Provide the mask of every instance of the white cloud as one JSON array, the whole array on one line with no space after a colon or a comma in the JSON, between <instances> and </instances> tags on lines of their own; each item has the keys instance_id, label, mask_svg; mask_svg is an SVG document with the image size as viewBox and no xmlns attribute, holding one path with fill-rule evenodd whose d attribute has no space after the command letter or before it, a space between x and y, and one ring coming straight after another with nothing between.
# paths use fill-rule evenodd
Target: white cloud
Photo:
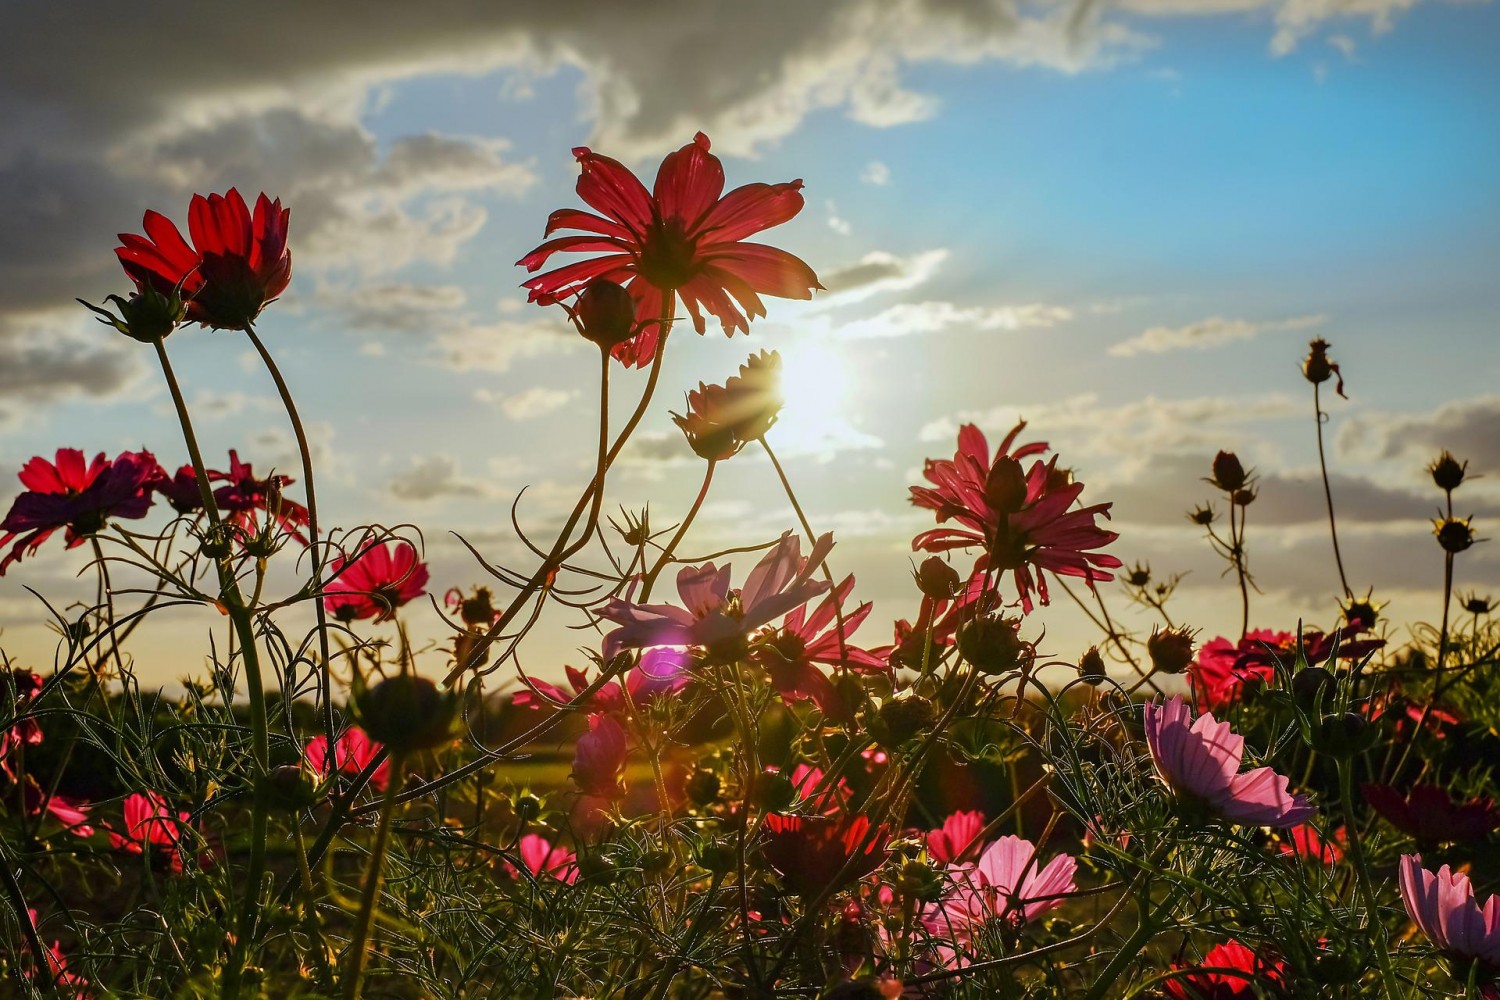
<instances>
[{"instance_id":1,"label":"white cloud","mask_svg":"<svg viewBox=\"0 0 1500 1000\"><path fill-rule=\"evenodd\" d=\"M1120 357L1129 357L1144 353L1160 353L1187 348L1204 349L1239 340L1251 339L1264 332L1295 331L1311 329L1322 325L1327 321L1324 315L1306 315L1280 320L1256 322L1214 316L1180 327L1158 326L1149 328L1136 337L1109 347L1109 354Z\"/></svg>"},{"instance_id":2,"label":"white cloud","mask_svg":"<svg viewBox=\"0 0 1500 1000\"><path fill-rule=\"evenodd\" d=\"M950 302L931 301L918 303L901 303L869 317L835 326L837 336L848 339L885 338L938 333L957 328L980 331L1014 331L1030 328L1046 328L1071 319L1074 313L1067 307L1037 303L1009 306L959 306Z\"/></svg>"},{"instance_id":3,"label":"white cloud","mask_svg":"<svg viewBox=\"0 0 1500 1000\"><path fill-rule=\"evenodd\" d=\"M516 421L525 421L540 418L563 407L579 394L575 391L535 386L514 394L500 393L481 388L475 391L474 397L481 402L497 404L507 416Z\"/></svg>"},{"instance_id":4,"label":"white cloud","mask_svg":"<svg viewBox=\"0 0 1500 1000\"><path fill-rule=\"evenodd\" d=\"M452 497L480 497L490 495L492 491L487 484L461 476L456 458L445 454L433 454L414 459L409 469L394 476L389 483L389 492L397 499L416 502Z\"/></svg>"},{"instance_id":5,"label":"white cloud","mask_svg":"<svg viewBox=\"0 0 1500 1000\"><path fill-rule=\"evenodd\" d=\"M880 294L910 290L928 282L940 269L951 254L946 248L938 248L903 256L877 250L866 254L854 263L830 269L820 276L828 292L815 299L811 308L817 311L858 302Z\"/></svg>"},{"instance_id":6,"label":"white cloud","mask_svg":"<svg viewBox=\"0 0 1500 1000\"><path fill-rule=\"evenodd\" d=\"M441 362L455 369L506 372L518 361L564 355L580 351L586 344L571 328L541 321L500 321L489 325L462 321L437 336L436 344Z\"/></svg>"},{"instance_id":7,"label":"white cloud","mask_svg":"<svg viewBox=\"0 0 1500 1000\"><path fill-rule=\"evenodd\" d=\"M866 165L859 178L864 182L876 186L885 186L889 184L891 179L891 173L889 167L881 161L871 161Z\"/></svg>"},{"instance_id":8,"label":"white cloud","mask_svg":"<svg viewBox=\"0 0 1500 1000\"><path fill-rule=\"evenodd\" d=\"M1487 395L1445 403L1432 411L1415 413L1374 412L1359 414L1342 423L1337 438L1339 451L1357 460L1370 461L1400 461L1416 477L1446 447L1461 461L1469 461L1471 472L1493 476L1500 467L1500 395Z\"/></svg>"}]
</instances>

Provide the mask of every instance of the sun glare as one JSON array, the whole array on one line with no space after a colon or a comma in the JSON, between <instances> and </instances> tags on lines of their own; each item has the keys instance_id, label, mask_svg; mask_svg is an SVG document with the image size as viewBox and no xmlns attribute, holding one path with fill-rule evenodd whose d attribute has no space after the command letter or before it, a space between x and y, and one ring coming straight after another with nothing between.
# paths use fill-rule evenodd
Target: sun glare
<instances>
[{"instance_id":1,"label":"sun glare","mask_svg":"<svg viewBox=\"0 0 1500 1000\"><path fill-rule=\"evenodd\" d=\"M855 433L850 425L852 403L849 374L844 358L837 352L821 344L803 342L780 350L782 357L782 390L784 406L774 437L789 450L797 452L823 452Z\"/></svg>"}]
</instances>

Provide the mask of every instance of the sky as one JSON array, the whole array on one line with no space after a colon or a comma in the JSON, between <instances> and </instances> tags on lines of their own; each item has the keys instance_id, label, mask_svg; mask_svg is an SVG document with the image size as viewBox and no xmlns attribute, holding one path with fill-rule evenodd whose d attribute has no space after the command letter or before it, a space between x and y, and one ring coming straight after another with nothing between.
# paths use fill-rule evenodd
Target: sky
<instances>
[{"instance_id":1,"label":"sky","mask_svg":"<svg viewBox=\"0 0 1500 1000\"><path fill-rule=\"evenodd\" d=\"M905 501L926 457L950 457L959 424L974 421L995 439L1023 417L1085 484L1085 503L1113 502L1114 554L1183 580L1172 615L1215 636L1238 628L1238 594L1185 512L1212 494L1203 479L1218 448L1237 451L1262 477L1247 540L1257 583L1252 626L1333 625L1339 591L1318 471L1312 393L1297 368L1311 337L1326 337L1347 379L1348 401L1324 393L1325 431L1344 559L1355 592L1373 586L1394 626L1439 618L1442 559L1430 530L1440 497L1422 470L1447 446L1479 473L1455 498L1483 538L1500 508L1500 291L1493 277L1500 250L1499 10L1491 3L1384 0L1140 0L1039 4L966 0L488 4L367 2L358 17L282 1L236 7L194 4L14 4L0 55L0 504L20 491L9 470L64 445L109 453L146 447L174 469L186 456L150 351L97 325L75 301L128 290L110 251L151 207L183 223L193 192L265 190L292 208L293 285L259 322L312 430L326 524L406 524L424 540L435 595L486 580L458 534L495 563L531 569L509 522L512 501L529 536L547 541L591 472L598 362L555 312L527 305L514 261L538 243L549 211L577 206L575 145L619 157L649 181L661 156L705 131L735 184L804 179L805 210L760 238L806 259L828 288L808 303L774 300L748 336L674 337L658 398L610 481L609 508L650 506L658 527L680 519L703 474L667 414L698 381L722 381L755 349L779 349L787 370L787 406L771 437L815 530L835 532L833 567L877 606L860 640L889 642L890 620L915 614L910 538L931 521ZM232 447L258 468L297 474L293 443L272 386L241 335L189 329L168 341L213 466ZM17 665L47 669L57 642L33 588L61 606L93 592L84 554L54 540L0 579L0 645ZM796 523L765 458L748 451L724 465L684 549L699 553L771 539ZM142 679L159 684L201 671L217 614L199 609L160 615L131 642ZM522 653L527 671L551 677L598 638L549 613ZM1068 660L1097 638L1059 590L1024 632ZM1459 590L1500 587L1500 558L1483 543L1458 558ZM414 605L405 617L418 641L443 634L435 608ZM644 379L616 370L617 424ZM1152 621L1106 584L1110 609L1137 628Z\"/></svg>"}]
</instances>

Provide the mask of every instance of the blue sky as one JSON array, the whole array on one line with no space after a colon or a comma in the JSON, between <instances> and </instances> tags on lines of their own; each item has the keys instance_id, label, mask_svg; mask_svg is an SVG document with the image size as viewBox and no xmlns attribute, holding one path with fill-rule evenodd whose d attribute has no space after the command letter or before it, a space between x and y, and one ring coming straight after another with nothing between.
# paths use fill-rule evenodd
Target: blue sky
<instances>
[{"instance_id":1,"label":"blue sky","mask_svg":"<svg viewBox=\"0 0 1500 1000\"><path fill-rule=\"evenodd\" d=\"M148 355L94 327L69 298L122 290L109 251L149 205L181 220L191 191L265 188L291 204L295 282L260 326L290 377L323 454L321 502L330 523L412 522L426 537L436 593L481 579L448 530L462 531L499 561L525 563L508 527L508 502L530 483L523 516L543 536L587 476L595 408L591 354L559 334L558 317L525 305L514 260L538 242L549 210L577 204L571 146L589 143L651 175L661 155L702 127L723 153L730 184L804 178L806 210L765 239L808 260L831 288L811 304L776 301L748 338L677 336L639 454L626 453L610 502L651 505L658 525L677 519L702 469L690 454L660 461L675 433L666 413L697 380L723 381L752 349L782 349L792 369L787 414L772 436L818 530L835 530L837 571L855 571L877 610L861 639L887 642L890 618L912 616L908 538L927 523L904 503L923 456L947 456L958 421L975 420L995 437L1023 415L1088 485L1087 502L1116 501L1117 555L1188 575L1179 616L1215 635L1238 626L1216 566L1181 512L1209 496L1199 480L1216 448L1236 449L1266 477L1249 544L1264 591L1255 618L1268 628L1331 622L1335 581L1316 487L1310 393L1296 366L1311 336L1327 336L1349 379L1350 401L1324 399L1351 584L1389 597L1394 624L1436 617L1441 563L1427 523L1437 499L1421 468L1445 444L1492 477L1500 459L1495 261L1500 258L1500 66L1492 47L1500 16L1493 4L1422 4L1372 21L1320 7L1241 4L1238 14L1136 3L1062 33L1052 9L966 4L980 31L914 3L890 24L852 0L809 11L804 34L735 9L723 31L743 44L717 56L685 41L713 35L708 14L659 12L662 58L612 48L611 24L558 34L496 16L473 29L472 59L440 47L466 35L453 11L435 10L429 36L363 25L323 62L299 51L293 14L262 78L224 79L206 62L117 97L84 96L66 78L113 29L103 21L51 77L23 66L0 78L0 109L25 109L0 147L0 169L41 247L0 246L0 467L67 445L110 452L145 445L174 466L183 454ZM234 447L258 465L295 473L284 421L242 338L193 330L170 340L212 454ZM727 464L688 550L766 540L794 524L763 460L748 454ZM26 586L76 596L81 558L54 543L0 580L1 642L23 664L46 666L52 643ZM207 617L183 613L141 636L141 669L155 681L197 670ZM528 653L528 669L552 675L587 636L550 615ZM1091 638L1066 607L1040 612L1051 652L1071 660ZM1460 586L1500 585L1500 566L1482 545L1461 560ZM1484 479L1460 492L1461 512L1496 513L1499 493ZM437 636L437 616L427 607L410 614L414 634ZM617 402L641 379L617 376ZM868 40L846 29L874 17Z\"/></svg>"}]
</instances>

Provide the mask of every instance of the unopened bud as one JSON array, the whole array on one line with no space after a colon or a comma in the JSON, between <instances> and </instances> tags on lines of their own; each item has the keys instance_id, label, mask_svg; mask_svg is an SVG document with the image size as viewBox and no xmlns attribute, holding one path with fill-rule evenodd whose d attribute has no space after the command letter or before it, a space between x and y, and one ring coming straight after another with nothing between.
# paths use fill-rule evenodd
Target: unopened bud
<instances>
[{"instance_id":1,"label":"unopened bud","mask_svg":"<svg viewBox=\"0 0 1500 1000\"><path fill-rule=\"evenodd\" d=\"M1147 641L1147 649L1155 671L1167 674L1180 674L1193 662L1194 650L1194 631L1184 626L1154 631Z\"/></svg>"},{"instance_id":2,"label":"unopened bud","mask_svg":"<svg viewBox=\"0 0 1500 1000\"><path fill-rule=\"evenodd\" d=\"M1220 450L1216 455L1212 464L1213 477L1209 480L1211 484L1227 493L1232 494L1246 485L1247 474L1241 462L1234 453Z\"/></svg>"},{"instance_id":3,"label":"unopened bud","mask_svg":"<svg viewBox=\"0 0 1500 1000\"><path fill-rule=\"evenodd\" d=\"M365 687L357 675L351 705L360 724L371 739L390 748L393 753L404 754L440 746L451 739L458 706L458 698L455 692L441 690L430 680L407 672L381 680L372 687Z\"/></svg>"},{"instance_id":4,"label":"unopened bud","mask_svg":"<svg viewBox=\"0 0 1500 1000\"><path fill-rule=\"evenodd\" d=\"M1216 520L1216 514L1212 507L1208 505L1199 505L1191 512L1188 515L1189 520L1198 525L1203 526L1209 526Z\"/></svg>"},{"instance_id":5,"label":"unopened bud","mask_svg":"<svg viewBox=\"0 0 1500 1000\"><path fill-rule=\"evenodd\" d=\"M958 647L962 656L982 673L996 675L1015 669L1031 659L1034 654L1033 645L1019 638L1021 619L1014 617L983 617L970 622L958 634Z\"/></svg>"},{"instance_id":6,"label":"unopened bud","mask_svg":"<svg viewBox=\"0 0 1500 1000\"><path fill-rule=\"evenodd\" d=\"M1428 468L1428 470L1436 486L1446 492L1451 492L1459 487L1465 479L1467 462L1460 463L1446 448Z\"/></svg>"},{"instance_id":7,"label":"unopened bud","mask_svg":"<svg viewBox=\"0 0 1500 1000\"><path fill-rule=\"evenodd\" d=\"M636 333L636 312L635 303L629 292L618 283L602 278L596 278L589 282L577 299L574 314L582 336L604 350L609 350L631 338Z\"/></svg>"},{"instance_id":8,"label":"unopened bud","mask_svg":"<svg viewBox=\"0 0 1500 1000\"><path fill-rule=\"evenodd\" d=\"M947 600L953 598L959 591L961 579L957 571L939 556L931 556L922 563L914 575L918 586L923 595L936 600Z\"/></svg>"},{"instance_id":9,"label":"unopened bud","mask_svg":"<svg viewBox=\"0 0 1500 1000\"><path fill-rule=\"evenodd\" d=\"M1475 540L1469 519L1445 518L1434 522L1434 531L1440 545L1445 552L1452 554L1460 553L1471 547Z\"/></svg>"},{"instance_id":10,"label":"unopened bud","mask_svg":"<svg viewBox=\"0 0 1500 1000\"><path fill-rule=\"evenodd\" d=\"M1092 685L1098 685L1107 679L1107 668L1104 660L1097 646L1093 646L1083 654L1078 663L1079 678Z\"/></svg>"}]
</instances>

